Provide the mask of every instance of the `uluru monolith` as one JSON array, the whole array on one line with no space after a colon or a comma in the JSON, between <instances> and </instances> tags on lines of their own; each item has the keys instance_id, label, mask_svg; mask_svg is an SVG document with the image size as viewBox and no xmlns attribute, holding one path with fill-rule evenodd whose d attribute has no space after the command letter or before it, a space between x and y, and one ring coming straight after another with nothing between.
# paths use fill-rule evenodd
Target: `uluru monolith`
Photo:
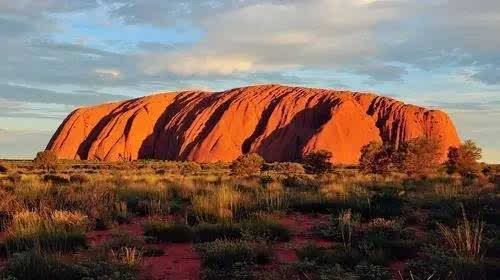
<instances>
[{"instance_id":1,"label":"uluru monolith","mask_svg":"<svg viewBox=\"0 0 500 280\"><path fill-rule=\"evenodd\" d=\"M295 161L310 151L323 149L333 152L333 163L352 164L358 163L361 147L372 141L378 141L397 145L416 137L436 137L440 139L444 158L449 147L458 145L460 141L453 123L446 113L406 104L397 100L368 93L328 90L276 85L264 85L239 88L220 92L189 91L157 94L131 100L77 109L66 118L48 144L47 149L54 151L60 159L86 159L110 161L143 159L186 160L200 162L232 161L242 154L254 152L259 154L267 161Z\"/></svg>"}]
</instances>

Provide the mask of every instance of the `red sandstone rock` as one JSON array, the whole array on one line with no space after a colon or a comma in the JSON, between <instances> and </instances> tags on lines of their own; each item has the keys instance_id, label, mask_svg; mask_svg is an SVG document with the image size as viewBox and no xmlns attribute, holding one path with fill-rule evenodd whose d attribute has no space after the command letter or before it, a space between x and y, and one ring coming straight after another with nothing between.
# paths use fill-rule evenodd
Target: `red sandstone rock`
<instances>
[{"instance_id":1,"label":"red sandstone rock","mask_svg":"<svg viewBox=\"0 0 500 280\"><path fill-rule=\"evenodd\" d=\"M261 155L268 161L292 161L313 150L324 149L332 151L334 163L357 164L360 154L360 148L371 141L383 141L398 145L410 139L422 136L441 138L444 158L448 147L458 145L460 141L451 119L443 112L405 104L396 100L372 94L271 85L240 88L216 93L194 91L159 94L126 101L79 109L70 114L56 132L47 147L63 159L131 160L148 158L172 160L188 160L201 162L231 161L244 153L255 152Z\"/></svg>"}]
</instances>

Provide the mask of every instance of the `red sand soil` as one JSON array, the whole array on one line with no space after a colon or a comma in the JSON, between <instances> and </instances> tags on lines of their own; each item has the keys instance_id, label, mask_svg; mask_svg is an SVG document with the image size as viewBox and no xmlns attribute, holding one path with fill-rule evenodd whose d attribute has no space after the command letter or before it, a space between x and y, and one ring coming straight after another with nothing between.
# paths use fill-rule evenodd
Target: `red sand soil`
<instances>
[{"instance_id":1,"label":"red sand soil","mask_svg":"<svg viewBox=\"0 0 500 280\"><path fill-rule=\"evenodd\" d=\"M398 145L410 139L425 136L432 136L441 140L444 161L448 147L458 145L460 140L452 121L446 113L406 104L402 102L375 94L272 85L239 88L217 93L195 91L158 94L121 102L78 109L69 115L49 142L47 149L54 151L60 159L90 159L111 161L140 159L147 158L203 162L232 161L243 153L257 152L268 161L290 161L313 150L327 150L332 152L334 163L351 164L358 162L361 148L372 141L384 141Z\"/></svg>"},{"instance_id":2,"label":"red sand soil","mask_svg":"<svg viewBox=\"0 0 500 280\"><path fill-rule=\"evenodd\" d=\"M200 258L191 244L186 244L162 244L159 248L163 249L165 253L163 256L145 258L143 265L142 279L167 280L190 280L199 279L199 275L201 267Z\"/></svg>"},{"instance_id":3,"label":"red sand soil","mask_svg":"<svg viewBox=\"0 0 500 280\"><path fill-rule=\"evenodd\" d=\"M389 267L392 273L396 278L397 279L399 278L399 274L404 275L405 270L406 268L406 264L402 261L395 261L391 263L390 262Z\"/></svg>"},{"instance_id":4,"label":"red sand soil","mask_svg":"<svg viewBox=\"0 0 500 280\"><path fill-rule=\"evenodd\" d=\"M328 222L330 217L329 215L306 215L298 213L293 213L281 219L280 222L286 226L292 231L293 235L292 239L288 242L280 243L276 245L275 249L276 263L289 263L297 261L298 259L296 255L295 250L311 243L324 248L329 248L335 243L331 241L321 239L312 235L312 230L314 226L322 222Z\"/></svg>"},{"instance_id":5,"label":"red sand soil","mask_svg":"<svg viewBox=\"0 0 500 280\"><path fill-rule=\"evenodd\" d=\"M199 279L199 275L201 267L200 258L191 244L155 244L154 246L164 251L165 255L154 257L143 257L143 266L140 278L150 280L192 280ZM125 233L142 238L143 236L142 224L148 220L145 218L137 218L132 220L130 224L123 224L112 229L100 231L95 231L87 233L87 237L91 246L96 246L109 239L114 233ZM163 218L167 221L175 219L171 216Z\"/></svg>"},{"instance_id":6,"label":"red sand soil","mask_svg":"<svg viewBox=\"0 0 500 280\"><path fill-rule=\"evenodd\" d=\"M143 268L140 278L146 280L194 280L199 279L201 268L200 258L191 243L175 244L168 244L161 244L153 245L165 252L164 255L155 257L144 257ZM298 260L295 250L311 243L324 248L330 248L336 244L331 241L321 239L313 235L312 230L314 226L320 223L329 221L330 215L306 215L298 213L292 213L280 219L280 222L288 227L293 233L292 239L288 242L282 242L275 245L275 259L271 265L265 267L264 269L272 269L274 266L285 263L291 263ZM108 230L88 232L87 237L91 246L96 246L109 239L114 233L126 233L143 238L142 224L148 219L142 218L137 218L132 220L130 224L124 224ZM391 272L397 275L398 271L404 272L405 266L404 262L397 261L390 264ZM0 268L5 265L6 259L0 257ZM166 217L165 220L169 221L174 219L174 217Z\"/></svg>"}]
</instances>

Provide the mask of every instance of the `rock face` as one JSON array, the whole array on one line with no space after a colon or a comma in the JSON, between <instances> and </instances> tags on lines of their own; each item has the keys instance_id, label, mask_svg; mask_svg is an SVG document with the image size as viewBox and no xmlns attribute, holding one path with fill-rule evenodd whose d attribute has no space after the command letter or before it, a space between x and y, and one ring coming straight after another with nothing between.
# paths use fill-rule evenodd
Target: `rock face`
<instances>
[{"instance_id":1,"label":"rock face","mask_svg":"<svg viewBox=\"0 0 500 280\"><path fill-rule=\"evenodd\" d=\"M61 125L46 148L55 152L61 159L93 159L110 161L144 159L187 160L201 162L232 161L243 153L255 152L261 155L268 161L294 161L310 151L324 149L333 152L333 162L349 164L358 163L361 147L372 141L382 141L398 145L410 139L422 136L441 138L444 159L447 147L459 145L460 141L452 121L444 112L422 108L373 94L271 85L240 88L216 93L192 91L154 95L122 102L78 109L71 113Z\"/></svg>"}]
</instances>

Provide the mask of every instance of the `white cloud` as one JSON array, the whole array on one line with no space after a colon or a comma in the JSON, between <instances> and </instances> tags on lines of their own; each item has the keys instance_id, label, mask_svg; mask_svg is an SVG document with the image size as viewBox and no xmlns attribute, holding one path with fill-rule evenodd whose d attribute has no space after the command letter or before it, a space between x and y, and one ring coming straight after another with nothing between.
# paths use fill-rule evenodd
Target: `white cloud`
<instances>
[{"instance_id":1,"label":"white cloud","mask_svg":"<svg viewBox=\"0 0 500 280\"><path fill-rule=\"evenodd\" d=\"M121 76L121 71L117 69L107 69L103 68L105 69L96 69L95 72L96 73L105 78L117 78Z\"/></svg>"}]
</instances>

